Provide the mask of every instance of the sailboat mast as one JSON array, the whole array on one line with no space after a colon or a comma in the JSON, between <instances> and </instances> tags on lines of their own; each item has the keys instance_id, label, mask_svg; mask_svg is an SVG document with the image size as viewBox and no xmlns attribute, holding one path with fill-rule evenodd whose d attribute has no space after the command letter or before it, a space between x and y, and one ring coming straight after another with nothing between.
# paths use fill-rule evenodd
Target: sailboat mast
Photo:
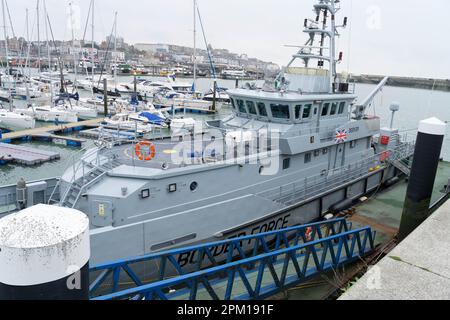
<instances>
[{"instance_id":1,"label":"sailboat mast","mask_svg":"<svg viewBox=\"0 0 450 320\"><path fill-rule=\"evenodd\" d=\"M49 30L49 22L47 19L47 10L44 1L44 9L45 25L46 43L48 55L48 61L50 77L50 104L52 107L54 98L53 93L53 82L51 74L51 67L50 69L51 63L51 53L49 37L48 28Z\"/></svg>"},{"instance_id":2,"label":"sailboat mast","mask_svg":"<svg viewBox=\"0 0 450 320\"><path fill-rule=\"evenodd\" d=\"M92 86L92 94L94 97L94 74L95 76L94 70L95 64L94 53L95 47L94 40L95 34L94 36L95 28L95 18L94 14L95 6L95 2L96 1L92 0L91 24L91 35L92 43L91 47L92 49L91 56L92 62L91 60Z\"/></svg>"},{"instance_id":3,"label":"sailboat mast","mask_svg":"<svg viewBox=\"0 0 450 320\"><path fill-rule=\"evenodd\" d=\"M70 12L72 40L72 47L74 58L74 72L75 76L74 83L74 88L76 91L78 79L77 64L77 53L75 49L75 39L74 28L73 11L72 2L69 3Z\"/></svg>"},{"instance_id":4,"label":"sailboat mast","mask_svg":"<svg viewBox=\"0 0 450 320\"><path fill-rule=\"evenodd\" d=\"M29 11L27 7L26 10L26 39L28 43L30 41L29 36Z\"/></svg>"},{"instance_id":5,"label":"sailboat mast","mask_svg":"<svg viewBox=\"0 0 450 320\"><path fill-rule=\"evenodd\" d=\"M197 18L196 9L197 5L196 4L196 0L193 0L194 14L194 50L193 55L194 71L193 89L194 93L196 91L197 71L197 54L196 37L197 29L196 31Z\"/></svg>"},{"instance_id":6,"label":"sailboat mast","mask_svg":"<svg viewBox=\"0 0 450 320\"><path fill-rule=\"evenodd\" d=\"M29 80L31 77L31 71L28 67L29 60L30 56L30 44L29 25L29 11L27 7L26 12L26 35L27 49L27 53L23 68L28 68L28 74ZM30 102L29 82L27 81L25 82L26 94L26 99L28 105ZM24 73L25 75L25 70Z\"/></svg>"},{"instance_id":7,"label":"sailboat mast","mask_svg":"<svg viewBox=\"0 0 450 320\"><path fill-rule=\"evenodd\" d=\"M36 8L37 14L37 36L38 44L37 42L38 50L38 69L39 79L41 79L41 51L40 32L40 0L37 0L37 4Z\"/></svg>"},{"instance_id":8,"label":"sailboat mast","mask_svg":"<svg viewBox=\"0 0 450 320\"><path fill-rule=\"evenodd\" d=\"M117 88L117 68L118 64L117 57L117 20L118 12L115 12L115 16L114 33L114 53L115 57L114 61L115 65L114 70L114 84L116 90Z\"/></svg>"},{"instance_id":9,"label":"sailboat mast","mask_svg":"<svg viewBox=\"0 0 450 320\"><path fill-rule=\"evenodd\" d=\"M9 56L8 40L6 26L5 4L5 0L2 0L2 11L3 19L4 27L3 25L4 33L5 44L6 62L6 70L5 74L9 77L10 75ZM11 84L9 84L9 99L10 111L12 111L13 107L12 103Z\"/></svg>"}]
</instances>

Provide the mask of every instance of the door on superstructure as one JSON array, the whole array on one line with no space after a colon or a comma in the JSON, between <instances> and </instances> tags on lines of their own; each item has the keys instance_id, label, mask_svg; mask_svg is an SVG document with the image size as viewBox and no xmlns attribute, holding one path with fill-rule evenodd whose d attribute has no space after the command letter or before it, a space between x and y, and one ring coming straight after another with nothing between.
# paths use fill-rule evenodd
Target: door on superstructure
<instances>
[{"instance_id":1,"label":"door on superstructure","mask_svg":"<svg viewBox=\"0 0 450 320\"><path fill-rule=\"evenodd\" d=\"M329 158L329 170L334 170L342 167L345 165L345 161L346 143L341 143L343 144L335 144L337 145L330 147L331 150Z\"/></svg>"}]
</instances>

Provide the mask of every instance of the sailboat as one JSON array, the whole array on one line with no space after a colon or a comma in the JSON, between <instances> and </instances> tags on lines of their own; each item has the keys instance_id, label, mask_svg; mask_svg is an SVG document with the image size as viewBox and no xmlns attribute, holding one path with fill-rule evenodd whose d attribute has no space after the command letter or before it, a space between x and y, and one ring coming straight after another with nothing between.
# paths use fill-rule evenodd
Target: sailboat
<instances>
[{"instance_id":1,"label":"sailboat","mask_svg":"<svg viewBox=\"0 0 450 320\"><path fill-rule=\"evenodd\" d=\"M24 113L9 111L5 109L0 109L0 129L5 129L11 131L17 131L31 129L35 128L35 120L31 117L24 114Z\"/></svg>"},{"instance_id":2,"label":"sailboat","mask_svg":"<svg viewBox=\"0 0 450 320\"><path fill-rule=\"evenodd\" d=\"M34 128L35 124L34 120L30 117L22 113L13 111L12 87L15 85L17 78L12 75L9 63L9 57L8 38L6 26L5 7L5 0L2 0L2 10L4 26L4 30L6 66L6 70L5 74L8 74L9 85L6 91L2 90L0 94L1 100L9 103L9 110L3 109L3 105L0 111L0 128L13 131Z\"/></svg>"},{"instance_id":3,"label":"sailboat","mask_svg":"<svg viewBox=\"0 0 450 320\"><path fill-rule=\"evenodd\" d=\"M78 114L74 110L70 110L66 105L61 105L55 106L53 87L54 81L53 77L46 77L49 79L48 86L49 84L50 101L49 105L36 106L30 103L28 109L21 111L26 115L34 117L38 121L48 122L69 123L78 121ZM51 61L50 52L50 47L48 30L50 21L49 22L45 0L44 1L44 9L46 24L45 23L47 41L48 61ZM64 74L62 70L62 63L60 66L60 79L61 85L65 85ZM37 6L36 8L38 20L38 29L39 31L40 4L40 0L37 0ZM39 80L44 78L39 68ZM38 30L38 41L40 41L40 35ZM65 90L62 86L59 91Z\"/></svg>"}]
</instances>

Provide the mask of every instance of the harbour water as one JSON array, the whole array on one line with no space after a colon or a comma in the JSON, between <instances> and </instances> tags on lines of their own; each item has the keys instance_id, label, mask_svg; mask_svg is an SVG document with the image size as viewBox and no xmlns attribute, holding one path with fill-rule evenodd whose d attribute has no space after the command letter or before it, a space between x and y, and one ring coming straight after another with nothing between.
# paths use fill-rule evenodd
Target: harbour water
<instances>
[{"instance_id":1,"label":"harbour water","mask_svg":"<svg viewBox=\"0 0 450 320\"><path fill-rule=\"evenodd\" d=\"M385 87L372 106L370 113L381 117L382 121L382 126L388 126L391 118L389 109L389 105L394 101L399 103L401 108L396 115L395 124L401 131L406 132L413 130L408 134L413 134L420 120L434 116L439 118L444 121L450 121L450 93L446 92L417 89L393 87ZM15 184L19 178L23 178L28 181L57 177L61 175L70 164L73 158L77 158L81 156L80 149L39 142L29 142L22 145L34 147L44 150L55 151L61 153L61 160L52 162L35 167L26 167L18 166L13 164L0 167L0 185L4 185ZM223 108L218 114L212 115L204 115L188 114L189 117L200 119L216 119L225 118L232 112L230 108ZM362 98L368 95L374 87L373 85L361 84L357 84L355 90L358 97ZM204 92L210 91L212 85L211 79L202 78L197 80L197 90ZM443 158L450 161L450 125L448 131L443 149ZM235 85L235 81L229 80L218 80L218 86L232 89ZM120 77L117 82L132 82L132 77ZM94 141L88 139L83 147L88 148L93 145ZM88 91L81 94L84 95L89 95ZM182 81L193 81L190 79L186 79ZM261 80L256 84L261 85ZM150 77L149 79L159 79ZM46 124L38 124L42 126Z\"/></svg>"}]
</instances>

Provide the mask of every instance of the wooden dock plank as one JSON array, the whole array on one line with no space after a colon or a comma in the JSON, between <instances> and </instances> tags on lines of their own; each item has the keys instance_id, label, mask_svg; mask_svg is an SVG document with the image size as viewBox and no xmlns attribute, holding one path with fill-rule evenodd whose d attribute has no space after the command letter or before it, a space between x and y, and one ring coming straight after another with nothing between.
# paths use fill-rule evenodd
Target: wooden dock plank
<instances>
[{"instance_id":1,"label":"wooden dock plank","mask_svg":"<svg viewBox=\"0 0 450 320\"><path fill-rule=\"evenodd\" d=\"M58 132L61 132L65 130L80 127L95 127L99 126L103 119L93 119L89 120L60 125L56 126L56 125L31 129L8 133L2 135L2 141L19 139L27 137L39 136L40 135Z\"/></svg>"}]
</instances>

